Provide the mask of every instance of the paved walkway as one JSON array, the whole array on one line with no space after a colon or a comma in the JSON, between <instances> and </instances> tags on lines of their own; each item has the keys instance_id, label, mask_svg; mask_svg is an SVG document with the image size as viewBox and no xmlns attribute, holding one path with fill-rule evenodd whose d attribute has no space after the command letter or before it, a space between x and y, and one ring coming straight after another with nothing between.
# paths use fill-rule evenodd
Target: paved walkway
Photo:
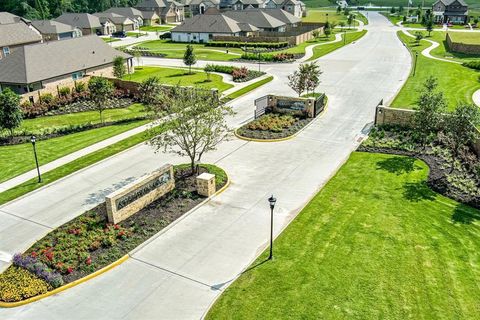
<instances>
[{"instance_id":1,"label":"paved walkway","mask_svg":"<svg viewBox=\"0 0 480 320\"><path fill-rule=\"evenodd\" d=\"M348 158L350 153L359 145L373 119L378 100L392 97L406 80L410 69L410 54L398 39L385 18L375 13L370 13L369 32L353 46L337 50L318 60L323 73L319 91L325 91L329 97L328 111L294 139L278 143L257 143L234 139L222 143L216 151L206 155L205 162L215 163L226 169L233 182L226 191L132 254L133 258L103 275L59 294L23 307L0 310L0 319L200 319L217 296L238 276L267 245L269 230L269 213L267 197L273 193L278 199L275 215L275 236L284 228ZM105 195L140 176L168 162L177 163L185 161L171 154L155 154L149 145L140 145L100 163L0 208L0 251L11 253L24 250L52 228L60 225L102 201ZM254 99L268 93L288 95L295 95L287 85L287 75L298 67L297 63L266 66L267 71L275 75L275 79L262 89L235 100L232 105L238 114L228 120L229 126L236 127L252 118Z\"/></svg>"}]
</instances>

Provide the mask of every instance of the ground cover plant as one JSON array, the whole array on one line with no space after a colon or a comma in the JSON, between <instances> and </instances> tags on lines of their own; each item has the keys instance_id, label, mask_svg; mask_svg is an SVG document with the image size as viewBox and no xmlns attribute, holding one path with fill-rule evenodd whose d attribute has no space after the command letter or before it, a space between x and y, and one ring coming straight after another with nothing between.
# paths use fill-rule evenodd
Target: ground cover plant
<instances>
[{"instance_id":1,"label":"ground cover plant","mask_svg":"<svg viewBox=\"0 0 480 320\"><path fill-rule=\"evenodd\" d=\"M435 76L438 80L439 88L443 91L447 100L448 108L451 112L460 103L472 103L472 96L475 91L480 88L480 83L478 80L479 73L476 71L455 63L440 61L425 57L420 52L432 45L425 40L421 40L418 46L416 40L399 31L398 36L411 52L418 52L418 56L415 76L411 75L391 105L392 107L405 108L413 108L416 104L418 97L418 93L421 89L425 80L430 76Z\"/></svg>"},{"instance_id":2,"label":"ground cover plant","mask_svg":"<svg viewBox=\"0 0 480 320\"><path fill-rule=\"evenodd\" d=\"M181 165L175 167L176 188L127 219L117 224L111 224L107 221L105 202L47 234L24 253L15 255L12 266L0 275L2 282L0 286L0 300L5 301L17 301L43 293L54 288L81 278L114 262L154 235L204 200L205 198L197 194L195 179L196 175L192 175L189 165ZM227 175L222 169L213 165L201 164L198 168L198 174L208 172L216 175L216 186L219 191L227 182ZM25 279L32 282L26 285Z\"/></svg>"},{"instance_id":3,"label":"ground cover plant","mask_svg":"<svg viewBox=\"0 0 480 320\"><path fill-rule=\"evenodd\" d=\"M123 79L132 81L141 82L153 76L157 77L162 84L188 86L192 86L204 88L206 89L215 88L221 92L230 88L234 86L233 85L223 82L223 78L219 75L213 74L209 75L204 72L193 70L190 75L186 69L178 69L158 67L139 67L141 68L136 68L135 73L125 76ZM197 52L195 52L196 56Z\"/></svg>"},{"instance_id":4,"label":"ground cover plant","mask_svg":"<svg viewBox=\"0 0 480 320\"><path fill-rule=\"evenodd\" d=\"M215 72L229 74L233 76L233 81L238 82L244 82L252 80L265 74L265 72L254 70L247 69L246 67L240 67L217 65L211 64L207 64L204 69L205 72Z\"/></svg>"},{"instance_id":5,"label":"ground cover plant","mask_svg":"<svg viewBox=\"0 0 480 320\"><path fill-rule=\"evenodd\" d=\"M476 284L480 271L473 266L480 258L477 248L480 244L480 212L435 193L426 186L428 167L422 161L400 156L355 152L334 176L274 241L274 261L267 261L268 250L259 256L223 293L208 313L206 319L343 319L348 318L371 319L385 318L400 319L450 319L454 318L473 319L477 317L480 290Z\"/></svg>"}]
</instances>

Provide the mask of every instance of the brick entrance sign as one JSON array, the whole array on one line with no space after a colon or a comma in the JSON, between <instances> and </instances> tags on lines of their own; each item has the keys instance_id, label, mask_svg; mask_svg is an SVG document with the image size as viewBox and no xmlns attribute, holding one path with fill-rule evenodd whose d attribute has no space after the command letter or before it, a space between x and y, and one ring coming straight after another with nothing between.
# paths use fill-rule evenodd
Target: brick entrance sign
<instances>
[{"instance_id":1,"label":"brick entrance sign","mask_svg":"<svg viewBox=\"0 0 480 320\"><path fill-rule=\"evenodd\" d=\"M144 176L114 192L106 197L106 204L108 221L115 224L121 222L137 212L146 206L175 188L175 182L172 164L168 164L155 171L148 175Z\"/></svg>"}]
</instances>

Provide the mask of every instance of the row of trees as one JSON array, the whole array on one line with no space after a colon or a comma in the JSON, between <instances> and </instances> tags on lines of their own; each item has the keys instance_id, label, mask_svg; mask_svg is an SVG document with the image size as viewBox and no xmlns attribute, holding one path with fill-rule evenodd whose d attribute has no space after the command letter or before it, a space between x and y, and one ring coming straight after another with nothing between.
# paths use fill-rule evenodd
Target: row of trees
<instances>
[{"instance_id":1,"label":"row of trees","mask_svg":"<svg viewBox=\"0 0 480 320\"><path fill-rule=\"evenodd\" d=\"M135 6L140 0L0 0L0 11L7 11L31 20L40 19L48 19L56 17L60 15L64 12L89 12L87 13L101 12L112 7Z\"/></svg>"},{"instance_id":2,"label":"row of trees","mask_svg":"<svg viewBox=\"0 0 480 320\"><path fill-rule=\"evenodd\" d=\"M314 93L316 88L320 83L320 76L322 73L319 66L315 62L309 63L301 64L298 69L292 74L288 76L289 83L288 84L300 97L303 92L307 91L307 95L310 92Z\"/></svg>"},{"instance_id":3,"label":"row of trees","mask_svg":"<svg viewBox=\"0 0 480 320\"><path fill-rule=\"evenodd\" d=\"M480 138L475 125L480 124L480 110L477 106L470 104L459 104L452 113L447 113L447 103L442 92L438 90L438 83L437 79L433 77L429 77L426 81L418 99L417 104L416 112L413 119L413 123L415 131L422 146L424 147L435 139L440 138L452 151L455 157L460 156L475 140Z\"/></svg>"}]
</instances>

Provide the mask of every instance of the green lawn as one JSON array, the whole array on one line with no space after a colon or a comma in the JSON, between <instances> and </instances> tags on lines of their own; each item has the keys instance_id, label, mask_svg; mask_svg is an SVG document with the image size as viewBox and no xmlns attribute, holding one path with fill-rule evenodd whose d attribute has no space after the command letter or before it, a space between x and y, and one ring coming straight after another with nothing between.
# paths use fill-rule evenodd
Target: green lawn
<instances>
[{"instance_id":1,"label":"green lawn","mask_svg":"<svg viewBox=\"0 0 480 320\"><path fill-rule=\"evenodd\" d=\"M247 86L232 93L225 97L226 100L229 101L239 97L263 85L273 80L273 76L270 76L266 78L253 83Z\"/></svg>"},{"instance_id":2,"label":"green lawn","mask_svg":"<svg viewBox=\"0 0 480 320\"><path fill-rule=\"evenodd\" d=\"M303 18L302 17L302 21L307 22L321 22L325 23L327 20L332 23L337 23L343 22L347 25L348 16L343 15L343 12L339 14L334 10L318 10L312 9L314 10L308 10L307 16ZM354 22L354 24L352 24L352 27L358 25L358 22ZM354 13L352 14L358 15L358 13L351 12ZM328 20L327 17L327 13L328 15Z\"/></svg>"},{"instance_id":3,"label":"green lawn","mask_svg":"<svg viewBox=\"0 0 480 320\"><path fill-rule=\"evenodd\" d=\"M464 62L480 58L480 55L472 55L460 53L450 52L446 40L446 32L440 31L433 31L430 37L426 36L429 34L426 32L421 32L425 35L426 39L437 42L441 45L430 52L432 55L440 58L447 59L454 61ZM468 33L452 32L449 34L456 34L463 35ZM478 38L480 35L477 34Z\"/></svg>"},{"instance_id":4,"label":"green lawn","mask_svg":"<svg viewBox=\"0 0 480 320\"><path fill-rule=\"evenodd\" d=\"M150 120L139 120L130 122L118 124L85 131L46 140L37 141L37 150L39 163L42 165L69 154L111 137L139 126L148 122ZM30 143L0 147L0 168L3 168L0 172L0 183L35 168L35 163L33 155L32 146Z\"/></svg>"},{"instance_id":5,"label":"green lawn","mask_svg":"<svg viewBox=\"0 0 480 320\"><path fill-rule=\"evenodd\" d=\"M131 32L130 32L128 32L126 33L128 37L133 37L135 38L145 36L149 34L145 33Z\"/></svg>"},{"instance_id":6,"label":"green lawn","mask_svg":"<svg viewBox=\"0 0 480 320\"><path fill-rule=\"evenodd\" d=\"M458 103L472 103L472 96L475 91L480 88L480 83L478 80L479 72L453 63L440 61L424 57L420 52L431 45L429 42L422 40L419 46L416 45L414 39L407 36L399 30L398 35L411 51L418 51L418 60L416 70L416 75L411 74L404 86L395 99L391 106L401 108L412 108L416 105L416 101L425 81L430 76L438 77L439 89L443 91L447 100L449 109L452 110L456 107Z\"/></svg>"},{"instance_id":7,"label":"green lawn","mask_svg":"<svg viewBox=\"0 0 480 320\"><path fill-rule=\"evenodd\" d=\"M193 46L195 54L198 60L226 61L239 58L243 52L240 48L211 47L208 47L203 44L190 44ZM187 43L174 43L169 40L157 40L151 41L144 42L136 47L145 48L150 51L165 54L167 58L183 59L184 53L186 49ZM229 54L225 53L228 48Z\"/></svg>"},{"instance_id":8,"label":"green lawn","mask_svg":"<svg viewBox=\"0 0 480 320\"><path fill-rule=\"evenodd\" d=\"M33 134L40 134L46 130L90 123L92 124L96 124L100 123L100 117L98 111L90 111L86 112L72 113L69 114L41 117L33 119L27 119L23 121L18 131L26 131ZM117 121L137 118L147 116L143 105L137 103L126 108L112 109L108 109L103 112L103 118L105 122L113 122Z\"/></svg>"},{"instance_id":9,"label":"green lawn","mask_svg":"<svg viewBox=\"0 0 480 320\"><path fill-rule=\"evenodd\" d=\"M448 35L450 35L450 39L454 42L458 43L471 44L480 45L480 35L477 33L470 33L464 32L466 33L460 32L452 32Z\"/></svg>"},{"instance_id":10,"label":"green lawn","mask_svg":"<svg viewBox=\"0 0 480 320\"><path fill-rule=\"evenodd\" d=\"M361 153L353 153L348 161L274 242L274 261L266 261L267 250L225 291L209 312L208 319L477 319L479 314L480 288L477 283L480 276L480 212L434 193L426 185L427 167L422 161L396 156Z\"/></svg>"},{"instance_id":11,"label":"green lawn","mask_svg":"<svg viewBox=\"0 0 480 320\"><path fill-rule=\"evenodd\" d=\"M211 82L207 82L207 76L204 72L200 72L192 70L192 74L188 74L188 69L178 69L158 67L143 67L139 68L136 68L135 73L125 76L124 79L140 82L150 77L154 76L158 77L161 83L170 85L195 86L209 89L212 88L216 88L221 92L230 88L234 86L233 85L225 83L220 75L214 74L210 75Z\"/></svg>"},{"instance_id":12,"label":"green lawn","mask_svg":"<svg viewBox=\"0 0 480 320\"><path fill-rule=\"evenodd\" d=\"M121 39L117 38L108 38L102 37L101 39L107 43L121 41Z\"/></svg>"},{"instance_id":13,"label":"green lawn","mask_svg":"<svg viewBox=\"0 0 480 320\"><path fill-rule=\"evenodd\" d=\"M142 31L153 32L162 32L171 30L174 26L172 25L170 26L166 25L163 25L159 26L144 26L140 27L141 32Z\"/></svg>"},{"instance_id":14,"label":"green lawn","mask_svg":"<svg viewBox=\"0 0 480 320\"><path fill-rule=\"evenodd\" d=\"M363 31L355 32L349 32L345 33L345 36L342 32L342 41L334 43L318 46L313 49L313 55L309 60L309 61L317 59L320 57L325 55L339 48L349 44L360 39L362 37L367 33L367 30L361 30Z\"/></svg>"}]
</instances>

